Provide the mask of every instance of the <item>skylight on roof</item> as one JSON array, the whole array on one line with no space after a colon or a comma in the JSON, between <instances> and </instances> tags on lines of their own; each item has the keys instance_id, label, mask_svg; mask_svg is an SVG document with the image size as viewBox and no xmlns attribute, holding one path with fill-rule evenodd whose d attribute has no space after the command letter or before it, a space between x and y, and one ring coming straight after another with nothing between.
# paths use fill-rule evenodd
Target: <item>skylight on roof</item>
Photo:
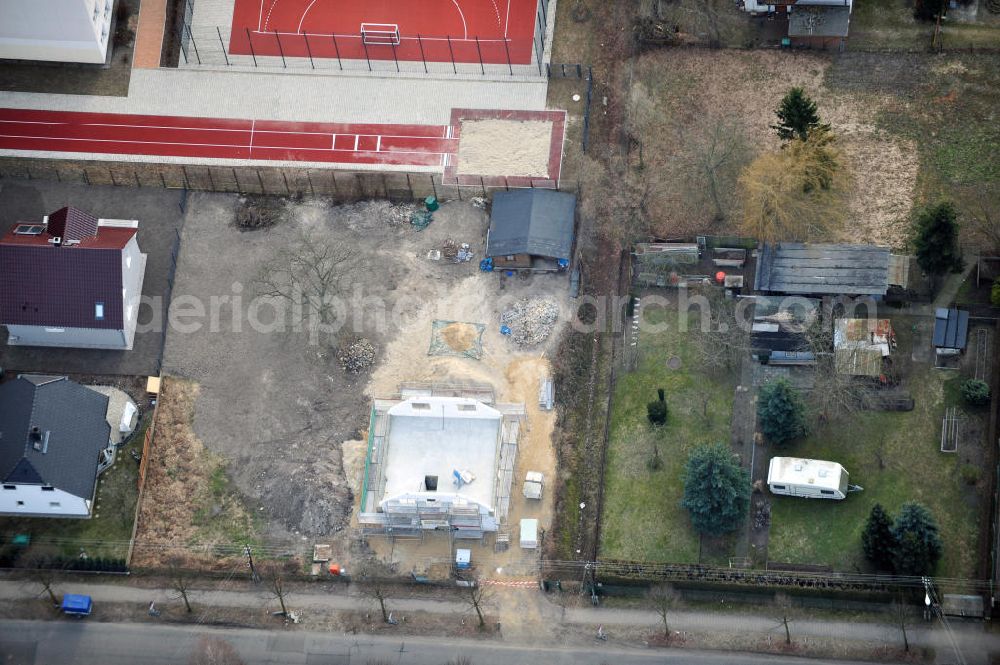
<instances>
[{"instance_id":1,"label":"skylight on roof","mask_svg":"<svg viewBox=\"0 0 1000 665\"><path fill-rule=\"evenodd\" d=\"M104 320L104 302L95 302L95 320Z\"/></svg>"},{"instance_id":2,"label":"skylight on roof","mask_svg":"<svg viewBox=\"0 0 1000 665\"><path fill-rule=\"evenodd\" d=\"M18 224L14 229L13 234L18 235L35 236L43 233L45 229L44 225L30 224Z\"/></svg>"}]
</instances>

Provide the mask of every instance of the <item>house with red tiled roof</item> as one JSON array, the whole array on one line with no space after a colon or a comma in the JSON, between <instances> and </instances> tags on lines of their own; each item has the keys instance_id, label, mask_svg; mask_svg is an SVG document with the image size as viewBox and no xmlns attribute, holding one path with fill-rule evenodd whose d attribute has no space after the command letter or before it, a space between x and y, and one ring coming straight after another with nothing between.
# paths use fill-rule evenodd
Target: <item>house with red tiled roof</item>
<instances>
[{"instance_id":1,"label":"house with red tiled roof","mask_svg":"<svg viewBox=\"0 0 1000 665\"><path fill-rule=\"evenodd\" d=\"M19 222L0 238L0 264L4 275L0 283L0 323L8 328L10 345L126 350L132 349L147 256L139 250L137 238L138 221L101 219L73 207L65 207L43 218L41 223Z\"/></svg>"}]
</instances>

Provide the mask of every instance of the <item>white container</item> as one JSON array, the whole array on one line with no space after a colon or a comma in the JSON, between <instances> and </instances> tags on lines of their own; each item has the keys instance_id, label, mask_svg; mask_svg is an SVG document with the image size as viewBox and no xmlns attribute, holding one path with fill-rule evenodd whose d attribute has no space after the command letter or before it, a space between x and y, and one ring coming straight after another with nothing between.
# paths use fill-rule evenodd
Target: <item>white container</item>
<instances>
[{"instance_id":1,"label":"white container","mask_svg":"<svg viewBox=\"0 0 1000 665\"><path fill-rule=\"evenodd\" d=\"M534 549L538 547L538 519L522 519L520 522L520 547L524 549Z\"/></svg>"}]
</instances>

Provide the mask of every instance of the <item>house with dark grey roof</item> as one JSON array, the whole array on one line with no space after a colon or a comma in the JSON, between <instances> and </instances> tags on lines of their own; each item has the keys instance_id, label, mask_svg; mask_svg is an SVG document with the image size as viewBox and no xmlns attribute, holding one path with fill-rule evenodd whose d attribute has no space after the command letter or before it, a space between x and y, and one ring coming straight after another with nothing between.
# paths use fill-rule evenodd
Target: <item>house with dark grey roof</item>
<instances>
[{"instance_id":1,"label":"house with dark grey roof","mask_svg":"<svg viewBox=\"0 0 1000 665\"><path fill-rule=\"evenodd\" d=\"M573 247L576 197L572 194L544 189L523 189L495 194L492 204L486 254L496 269L529 270L543 272L565 269L569 264Z\"/></svg>"},{"instance_id":2,"label":"house with dark grey roof","mask_svg":"<svg viewBox=\"0 0 1000 665\"><path fill-rule=\"evenodd\" d=\"M5 273L0 285L0 323L9 329L8 343L14 345L129 350L133 345L146 260L137 243L137 221L101 219L73 207L65 207L44 218L41 223L18 223L0 238L0 263Z\"/></svg>"},{"instance_id":3,"label":"house with dark grey roof","mask_svg":"<svg viewBox=\"0 0 1000 665\"><path fill-rule=\"evenodd\" d=\"M0 514L27 516L89 518L91 514L98 475L113 457L110 425L107 420L108 396L74 382L65 377L33 375L22 375L15 380L0 384L0 476L3 488L0 492Z\"/></svg>"},{"instance_id":4,"label":"house with dark grey roof","mask_svg":"<svg viewBox=\"0 0 1000 665\"><path fill-rule=\"evenodd\" d=\"M889 278L890 253L889 248L869 245L827 244L784 243L765 244L758 253L754 282L754 290L763 293L823 296L827 295L870 296L877 298L884 296L890 285Z\"/></svg>"}]
</instances>

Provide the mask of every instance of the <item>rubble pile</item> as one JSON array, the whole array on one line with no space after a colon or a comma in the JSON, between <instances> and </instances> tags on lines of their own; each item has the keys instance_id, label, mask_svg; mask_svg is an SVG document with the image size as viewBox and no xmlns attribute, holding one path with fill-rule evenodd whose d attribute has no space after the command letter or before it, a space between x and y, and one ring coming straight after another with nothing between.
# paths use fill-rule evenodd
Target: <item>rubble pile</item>
<instances>
[{"instance_id":1,"label":"rubble pile","mask_svg":"<svg viewBox=\"0 0 1000 665\"><path fill-rule=\"evenodd\" d=\"M528 347L537 345L546 340L553 330L559 315L559 306L555 301L543 298L523 298L514 302L512 306L501 313L500 318L500 324L510 330L509 336L518 346Z\"/></svg>"},{"instance_id":2,"label":"rubble pile","mask_svg":"<svg viewBox=\"0 0 1000 665\"><path fill-rule=\"evenodd\" d=\"M342 345L338 350L338 359L345 371L356 374L361 372L371 367L375 363L376 355L376 350L374 344L369 340L365 338L357 338Z\"/></svg>"}]
</instances>

